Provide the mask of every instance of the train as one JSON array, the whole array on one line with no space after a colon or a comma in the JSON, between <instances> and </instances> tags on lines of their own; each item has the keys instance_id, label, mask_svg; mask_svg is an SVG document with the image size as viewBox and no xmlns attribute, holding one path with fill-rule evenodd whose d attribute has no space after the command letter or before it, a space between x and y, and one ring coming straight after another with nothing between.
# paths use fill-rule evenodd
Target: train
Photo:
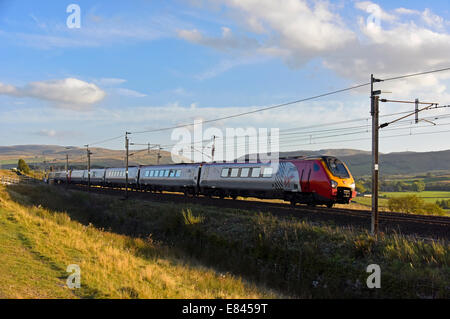
<instances>
[{"instance_id":1,"label":"train","mask_svg":"<svg viewBox=\"0 0 450 319\"><path fill-rule=\"evenodd\" d=\"M253 163L247 162L239 163L235 162L229 163L189 163L158 165L133 166L128 168L128 188L136 190L155 192L181 192L187 195L197 196L201 195L221 198L230 197L235 199L239 196L244 197L255 197L261 199L279 199L287 201L292 205L305 204L312 206L319 205L325 205L330 208L335 204L349 204L356 195L355 182L346 164L334 156L314 156L290 159L282 159L277 163ZM74 170L50 172L47 181L53 184L87 184L106 187L124 187L126 183L126 168L116 168L90 169L90 179L88 170Z\"/></svg>"}]
</instances>

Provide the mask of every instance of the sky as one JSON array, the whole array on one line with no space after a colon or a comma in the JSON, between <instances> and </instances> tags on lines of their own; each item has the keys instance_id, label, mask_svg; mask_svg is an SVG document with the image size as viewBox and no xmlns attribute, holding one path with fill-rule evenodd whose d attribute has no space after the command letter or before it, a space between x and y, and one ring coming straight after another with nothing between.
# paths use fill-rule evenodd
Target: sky
<instances>
[{"instance_id":1,"label":"sky","mask_svg":"<svg viewBox=\"0 0 450 319\"><path fill-rule=\"evenodd\" d=\"M142 133L135 133L223 117L289 102L368 82L372 73L380 79L450 67L450 17L448 1L343 1L270 0L76 1L50 1L0 0L0 145L45 144L81 147L86 144L117 149L124 148L123 133L130 132L131 143L170 145L176 143L174 130ZM225 134L227 128L280 129L280 150L312 150L335 148L371 149L370 130L370 88L366 86L359 89L257 113L206 124L203 129L212 128ZM431 151L450 149L450 107L423 112L420 116L428 120L415 124L412 117L381 130L380 152ZM383 92L381 97L394 100L421 101L450 105L450 71L416 77L376 84ZM380 103L381 121L393 121L401 115L386 117L382 115L414 110L413 104ZM79 20L76 13L71 4L79 6ZM205 144L204 153L212 148ZM96 143L116 137L104 143Z\"/></svg>"}]
</instances>

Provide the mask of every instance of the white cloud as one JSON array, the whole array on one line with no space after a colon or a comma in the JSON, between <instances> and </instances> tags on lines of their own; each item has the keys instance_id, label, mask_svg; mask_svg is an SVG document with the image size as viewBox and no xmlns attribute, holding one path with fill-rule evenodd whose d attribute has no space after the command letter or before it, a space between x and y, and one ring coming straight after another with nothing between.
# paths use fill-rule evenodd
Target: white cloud
<instances>
[{"instance_id":1,"label":"white cloud","mask_svg":"<svg viewBox=\"0 0 450 319\"><path fill-rule=\"evenodd\" d=\"M8 95L21 98L27 97L54 102L55 106L80 110L88 108L89 106L102 100L106 95L104 91L100 89L97 85L74 78L65 78L67 79L35 82L32 82L21 88L15 87L11 85L6 85L0 82L0 94Z\"/></svg>"},{"instance_id":2,"label":"white cloud","mask_svg":"<svg viewBox=\"0 0 450 319\"><path fill-rule=\"evenodd\" d=\"M427 25L431 27L433 27L437 29L442 29L444 26L444 19L441 17L435 14L429 9L427 8L422 14L422 18Z\"/></svg>"},{"instance_id":3,"label":"white cloud","mask_svg":"<svg viewBox=\"0 0 450 319\"><path fill-rule=\"evenodd\" d=\"M116 92L120 95L131 97L144 97L148 95L141 93L134 90L123 88L118 88L117 87Z\"/></svg>"},{"instance_id":4,"label":"white cloud","mask_svg":"<svg viewBox=\"0 0 450 319\"><path fill-rule=\"evenodd\" d=\"M268 0L231 0L229 1L218 1L232 11L237 22L244 22L258 40L258 46L242 51L241 56L257 55L282 58L289 67L297 68L314 59L321 59L325 67L334 71L340 76L355 82L366 82L372 73L381 78L447 67L450 65L450 33L446 31L445 26L448 22L427 9L422 12L407 8L399 8L388 11L383 9L379 4L369 1L355 1L355 7L365 12L367 17L358 17L356 27L351 28L355 21L345 23L342 17L337 12L337 7L325 1L311 2L304 0L287 0L282 3ZM403 97L413 93L431 97L435 100L446 102L450 73L431 75L417 79L389 82L390 90ZM222 36L213 39L206 37L199 31L184 34L185 39L192 42L216 48L223 46L231 48L229 40L233 33L228 29L224 29ZM200 76L207 78L229 69L234 66L228 61L220 64ZM239 51L239 47L234 46L234 52ZM245 39L250 39L251 35L247 34ZM239 60L234 55L233 60Z\"/></svg>"},{"instance_id":5,"label":"white cloud","mask_svg":"<svg viewBox=\"0 0 450 319\"><path fill-rule=\"evenodd\" d=\"M212 37L208 37L204 35L196 29L190 30L178 30L178 36L190 42L214 48L215 49L224 51L235 50L242 50L255 49L259 47L258 41L255 39L247 37L238 37L233 34L230 28L222 27L222 34L220 38Z\"/></svg>"},{"instance_id":6,"label":"white cloud","mask_svg":"<svg viewBox=\"0 0 450 319\"><path fill-rule=\"evenodd\" d=\"M53 137L55 137L57 134L58 133L54 130L43 129L36 132L36 134L40 136Z\"/></svg>"},{"instance_id":7,"label":"white cloud","mask_svg":"<svg viewBox=\"0 0 450 319\"><path fill-rule=\"evenodd\" d=\"M420 15L421 13L421 12L417 10L409 9L401 7L394 10L395 13L402 15Z\"/></svg>"},{"instance_id":8,"label":"white cloud","mask_svg":"<svg viewBox=\"0 0 450 319\"><path fill-rule=\"evenodd\" d=\"M339 16L331 12L326 2L318 2L311 8L306 0L287 0L281 5L277 1L265 0L249 0L245 1L234 0L223 3L233 9L239 18L245 17L247 24L251 30L264 35L267 40L263 43L247 36L235 36L229 28L222 27L222 37L207 37L197 30L180 30L178 35L188 41L221 50L240 50L242 54L250 54L250 49L253 54L263 54L281 57L291 64L298 66L319 54L326 54L340 48L344 47L356 39L355 34L344 25Z\"/></svg>"}]
</instances>

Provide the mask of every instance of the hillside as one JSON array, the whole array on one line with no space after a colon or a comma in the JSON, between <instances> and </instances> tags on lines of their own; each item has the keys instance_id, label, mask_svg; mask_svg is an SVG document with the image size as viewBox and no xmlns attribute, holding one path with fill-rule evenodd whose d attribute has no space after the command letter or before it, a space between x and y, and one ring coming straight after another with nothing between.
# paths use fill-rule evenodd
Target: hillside
<instances>
[{"instance_id":1,"label":"hillside","mask_svg":"<svg viewBox=\"0 0 450 319\"><path fill-rule=\"evenodd\" d=\"M0 290L0 298L61 298L65 299L80 298L272 298L281 297L274 292L246 281L242 277L222 273L204 265L181 251L154 242L149 238L137 238L98 229L89 223L81 224L62 211L48 210L40 206L22 205L16 197L30 201L33 191L39 196L49 190L36 188L27 190L26 194L21 195L0 185ZM80 289L68 289L66 280L70 274L66 270L69 264L77 264L81 270Z\"/></svg>"},{"instance_id":2,"label":"hillside","mask_svg":"<svg viewBox=\"0 0 450 319\"><path fill-rule=\"evenodd\" d=\"M115 196L88 193L49 185L14 185L0 188L0 297L16 297L173 298L262 298L266 297L319 298L449 298L448 292L449 242L439 240L432 242L398 234L386 234L375 238L359 227L330 226L330 221L311 221L307 218L286 218L255 210L198 205L186 203L168 203L136 199L129 202ZM68 292L53 286L64 288L67 265L75 263L81 267L81 289ZM381 289L369 290L365 284L368 275L365 268L376 260L383 272Z\"/></svg>"}]
</instances>

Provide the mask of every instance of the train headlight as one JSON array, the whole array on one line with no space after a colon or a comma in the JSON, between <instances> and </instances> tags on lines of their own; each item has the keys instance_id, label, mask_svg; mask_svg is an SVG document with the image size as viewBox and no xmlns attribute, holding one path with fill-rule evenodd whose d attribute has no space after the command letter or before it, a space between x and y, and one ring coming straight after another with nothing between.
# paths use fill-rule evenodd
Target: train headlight
<instances>
[{"instance_id":1,"label":"train headlight","mask_svg":"<svg viewBox=\"0 0 450 319\"><path fill-rule=\"evenodd\" d=\"M332 180L331 181L331 187L333 188L337 188L338 184L336 181Z\"/></svg>"},{"instance_id":2,"label":"train headlight","mask_svg":"<svg viewBox=\"0 0 450 319\"><path fill-rule=\"evenodd\" d=\"M352 190L355 190L355 183L352 183L350 186Z\"/></svg>"}]
</instances>

